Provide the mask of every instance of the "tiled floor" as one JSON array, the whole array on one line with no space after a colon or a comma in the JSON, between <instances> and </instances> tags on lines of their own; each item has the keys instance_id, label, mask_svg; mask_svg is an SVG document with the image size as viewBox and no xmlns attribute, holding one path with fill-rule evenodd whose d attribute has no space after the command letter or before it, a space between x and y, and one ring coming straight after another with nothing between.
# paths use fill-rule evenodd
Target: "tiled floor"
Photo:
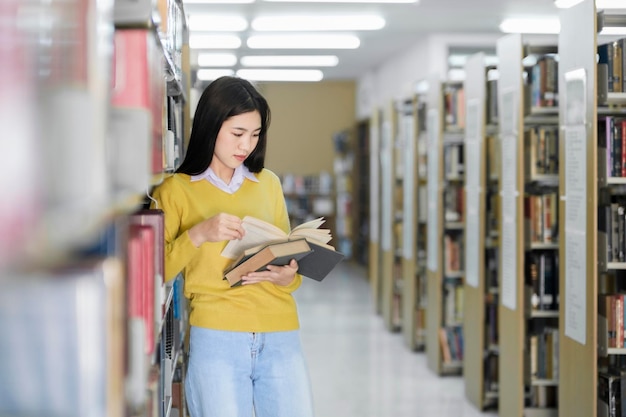
<instances>
[{"instance_id":1,"label":"tiled floor","mask_svg":"<svg viewBox=\"0 0 626 417\"><path fill-rule=\"evenodd\" d=\"M365 269L345 262L339 265L322 283L307 279L296 293L300 312L302 341L310 370L316 408L316 417L492 417L498 414L480 412L466 400L464 392L464 381L462 377L439 377L427 368L425 353L412 352L404 345L401 333L390 333L384 326L381 318L374 311Z\"/></svg>"}]
</instances>

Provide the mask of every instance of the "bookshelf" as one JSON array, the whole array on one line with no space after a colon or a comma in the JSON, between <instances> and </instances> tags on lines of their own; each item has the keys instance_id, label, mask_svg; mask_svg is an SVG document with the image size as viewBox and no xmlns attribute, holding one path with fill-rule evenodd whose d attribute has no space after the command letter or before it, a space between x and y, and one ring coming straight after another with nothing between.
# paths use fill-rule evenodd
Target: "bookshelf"
<instances>
[{"instance_id":1,"label":"bookshelf","mask_svg":"<svg viewBox=\"0 0 626 417\"><path fill-rule=\"evenodd\" d=\"M355 140L352 130L345 130L335 134L333 137L335 152L335 156L333 165L334 177L335 213L334 221L335 225L335 237L337 250L345 255L346 259L351 259L353 256L354 240L354 217L355 211L353 207L354 191L354 169L355 159L354 144Z\"/></svg>"},{"instance_id":2,"label":"bookshelf","mask_svg":"<svg viewBox=\"0 0 626 417\"><path fill-rule=\"evenodd\" d=\"M626 17L622 15L610 15L597 12L594 1L588 0L560 13L562 31L559 36L559 87L567 94L560 104L559 122L565 146L561 149L562 160L560 178L562 184L560 214L565 223L560 242L562 248L561 257L560 285L563 289L560 307L563 325L560 330L560 355L562 363L576 363L575 367L561 367L559 386L559 409L562 415L581 416L622 416L623 411L608 406L611 397L624 404L619 393L623 379L620 374L623 367L624 349L615 347L619 338L609 342L608 327L612 327L610 317L618 308L611 305L610 300L614 294L623 293L623 264L612 250L615 246L612 239L622 235L622 231L613 229L613 206L620 205L623 200L623 180L612 164L617 143L606 130L607 120L618 120L626 116L623 106L625 94L608 87L607 68L597 64L596 57L602 45L615 40L597 36L603 26L626 26Z\"/></svg>"},{"instance_id":3,"label":"bookshelf","mask_svg":"<svg viewBox=\"0 0 626 417\"><path fill-rule=\"evenodd\" d=\"M466 115L465 144L465 220L465 278L463 323L464 347L463 375L466 381L466 397L480 410L496 407L498 396L498 384L497 299L497 264L498 256L497 201L497 190L499 174L495 147L497 138L495 134L497 126L487 121L493 121L488 112L491 107L489 100L495 98L488 95L489 80L488 75L490 70L485 64L485 54L481 52L471 56L465 66L466 78L464 82Z\"/></svg>"},{"instance_id":4,"label":"bookshelf","mask_svg":"<svg viewBox=\"0 0 626 417\"><path fill-rule=\"evenodd\" d=\"M516 34L501 38L497 44L499 78L498 85L498 106L500 133L501 175L500 179L501 213L500 223L501 247L499 272L500 294L498 313L498 327L500 354L499 410L503 415L556 416L558 403L558 330L559 326L557 273L559 256L557 203L558 199L558 112L555 93L537 92L537 85L554 85L555 66L550 73L539 71L557 53L554 46L529 46L523 44L521 35ZM534 57L536 62L525 68L524 57ZM550 81L539 82L551 73Z\"/></svg>"},{"instance_id":5,"label":"bookshelf","mask_svg":"<svg viewBox=\"0 0 626 417\"><path fill-rule=\"evenodd\" d=\"M324 227L329 228L333 231L334 236L330 244L341 250L338 244L341 234L336 231L336 197L333 177L330 173L324 172L316 174L303 175L288 173L280 175L281 182L289 216L292 228L298 225L318 217L324 217L326 220Z\"/></svg>"},{"instance_id":6,"label":"bookshelf","mask_svg":"<svg viewBox=\"0 0 626 417\"><path fill-rule=\"evenodd\" d=\"M381 179L381 172L379 160L380 156L381 130L380 132L381 118L380 110L376 109L373 113L370 122L369 146L370 152L369 159L370 169L369 218L369 239L368 262L368 273L372 297L375 310L378 314L382 313L381 299L382 295L380 273L381 264L380 247L380 236L381 232L380 211Z\"/></svg>"},{"instance_id":7,"label":"bookshelf","mask_svg":"<svg viewBox=\"0 0 626 417\"><path fill-rule=\"evenodd\" d=\"M405 143L403 155L404 176L403 199L402 280L402 329L405 345L412 350L423 349L425 344L426 271L425 267L426 239L426 163L425 155L426 149L425 119L426 105L423 93L417 92L411 101L410 109L407 107L409 103L405 101L404 132Z\"/></svg>"},{"instance_id":8,"label":"bookshelf","mask_svg":"<svg viewBox=\"0 0 626 417\"><path fill-rule=\"evenodd\" d=\"M0 415L130 416L169 416L174 407L183 412L185 403L174 403L171 388L184 378L182 362L186 312L179 279L164 284L160 262L163 258L159 212L142 210L148 190L176 166L184 150L188 88L187 35L181 1L162 2L160 9L150 1L103 3L90 0L74 0L64 4L50 3L38 5L30 12L58 17L44 24L12 25L6 47L20 52L17 59L3 67L1 80L9 82L8 98L18 104L6 124L17 125L13 142L18 145L19 165L42 168L40 189L25 176L15 200L23 215L1 219L13 229L0 235L0 248L11 247L9 262L0 261L0 275L3 279L0 330L17 336L0 342L0 353L13 359L0 370L0 383L3 387ZM23 5L12 1L0 14L1 19L24 22ZM2 177L17 178L22 174L10 163ZM20 240L22 229L29 239ZM32 299L43 300L33 306ZM33 43L38 38L48 42Z\"/></svg>"},{"instance_id":9,"label":"bookshelf","mask_svg":"<svg viewBox=\"0 0 626 417\"><path fill-rule=\"evenodd\" d=\"M428 146L428 213L427 236L427 321L426 350L430 369L439 374L449 374L460 373L462 369L463 346L462 325L462 296L464 276L462 256L463 238L463 133L464 115L460 105L463 101L462 84L441 82L436 76L429 80L427 124Z\"/></svg>"},{"instance_id":10,"label":"bookshelf","mask_svg":"<svg viewBox=\"0 0 626 417\"><path fill-rule=\"evenodd\" d=\"M354 244L354 260L359 264L367 267L369 260L369 222L370 212L369 208L370 184L370 125L369 120L361 120L356 127L355 164L354 176L355 174L354 185L355 193L354 198L355 204L353 205L355 221L354 226L355 228L354 233L355 237Z\"/></svg>"},{"instance_id":11,"label":"bookshelf","mask_svg":"<svg viewBox=\"0 0 626 417\"><path fill-rule=\"evenodd\" d=\"M397 104L393 102L385 109L381 127L380 160L381 199L380 224L381 229L380 254L381 269L380 273L381 293L381 311L384 324L389 331L396 331L400 329L399 295L398 288L400 280L401 270L399 253L401 242L400 236L402 221L402 163L399 158L400 141L398 123L399 119Z\"/></svg>"}]
</instances>

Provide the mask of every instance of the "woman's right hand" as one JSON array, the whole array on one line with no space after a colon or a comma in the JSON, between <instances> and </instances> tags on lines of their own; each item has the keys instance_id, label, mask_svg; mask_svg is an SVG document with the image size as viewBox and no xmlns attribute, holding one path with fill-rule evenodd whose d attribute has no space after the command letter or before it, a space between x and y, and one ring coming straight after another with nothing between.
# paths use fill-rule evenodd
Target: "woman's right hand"
<instances>
[{"instance_id":1,"label":"woman's right hand","mask_svg":"<svg viewBox=\"0 0 626 417\"><path fill-rule=\"evenodd\" d=\"M205 242L217 242L227 240L240 239L245 235L245 231L242 225L242 221L239 217L226 213L220 213L197 224L188 230L189 236L193 244L198 247Z\"/></svg>"}]
</instances>

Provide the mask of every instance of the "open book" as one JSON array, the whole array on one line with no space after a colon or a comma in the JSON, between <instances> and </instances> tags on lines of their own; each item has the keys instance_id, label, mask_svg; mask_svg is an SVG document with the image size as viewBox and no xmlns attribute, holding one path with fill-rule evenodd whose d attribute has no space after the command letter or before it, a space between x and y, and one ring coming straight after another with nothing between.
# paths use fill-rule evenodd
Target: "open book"
<instances>
[{"instance_id":1,"label":"open book","mask_svg":"<svg viewBox=\"0 0 626 417\"><path fill-rule=\"evenodd\" d=\"M245 217L242 224L247 234L240 240L233 240L229 242L221 254L234 260L224 272L224 279L228 280L232 287L241 284L241 277L249 272L263 270L268 265L287 265L292 258L298 260L298 272L304 276L320 281L345 257L328 243L332 238L330 230L318 228L326 221L320 218L299 225L288 234L273 225L252 217Z\"/></svg>"},{"instance_id":2,"label":"open book","mask_svg":"<svg viewBox=\"0 0 626 417\"><path fill-rule=\"evenodd\" d=\"M288 234L278 227L272 224L250 216L245 216L242 221L242 226L246 232L244 238L237 240L231 240L226 246L221 253L222 256L233 259L237 259L246 251L254 251L259 249L269 243L280 242L288 240L306 239L320 245L325 245L332 248L328 243L333 238L329 229L321 229L320 227L326 220L322 217L301 224L296 227Z\"/></svg>"},{"instance_id":3,"label":"open book","mask_svg":"<svg viewBox=\"0 0 626 417\"><path fill-rule=\"evenodd\" d=\"M298 261L310 254L312 250L305 239L300 239L268 244L257 250L256 248L246 251L225 270L224 277L229 283L231 287L240 285L241 281L241 277L249 272L264 270L269 264L274 265L283 266L289 264L292 259Z\"/></svg>"}]
</instances>

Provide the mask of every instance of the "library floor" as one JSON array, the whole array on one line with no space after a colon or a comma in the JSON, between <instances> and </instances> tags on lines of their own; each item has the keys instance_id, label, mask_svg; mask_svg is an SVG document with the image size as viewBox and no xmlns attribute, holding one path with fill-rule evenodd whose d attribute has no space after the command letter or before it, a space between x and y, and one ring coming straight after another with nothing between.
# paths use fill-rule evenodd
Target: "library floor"
<instances>
[{"instance_id":1,"label":"library floor","mask_svg":"<svg viewBox=\"0 0 626 417\"><path fill-rule=\"evenodd\" d=\"M344 261L321 283L307 279L296 293L300 313L302 342L310 371L317 417L495 417L497 413L480 412L465 398L463 377L455 376L439 377L427 367L425 352L412 352L404 345L401 333L392 333L385 328L381 317L375 313L365 269Z\"/></svg>"}]
</instances>

